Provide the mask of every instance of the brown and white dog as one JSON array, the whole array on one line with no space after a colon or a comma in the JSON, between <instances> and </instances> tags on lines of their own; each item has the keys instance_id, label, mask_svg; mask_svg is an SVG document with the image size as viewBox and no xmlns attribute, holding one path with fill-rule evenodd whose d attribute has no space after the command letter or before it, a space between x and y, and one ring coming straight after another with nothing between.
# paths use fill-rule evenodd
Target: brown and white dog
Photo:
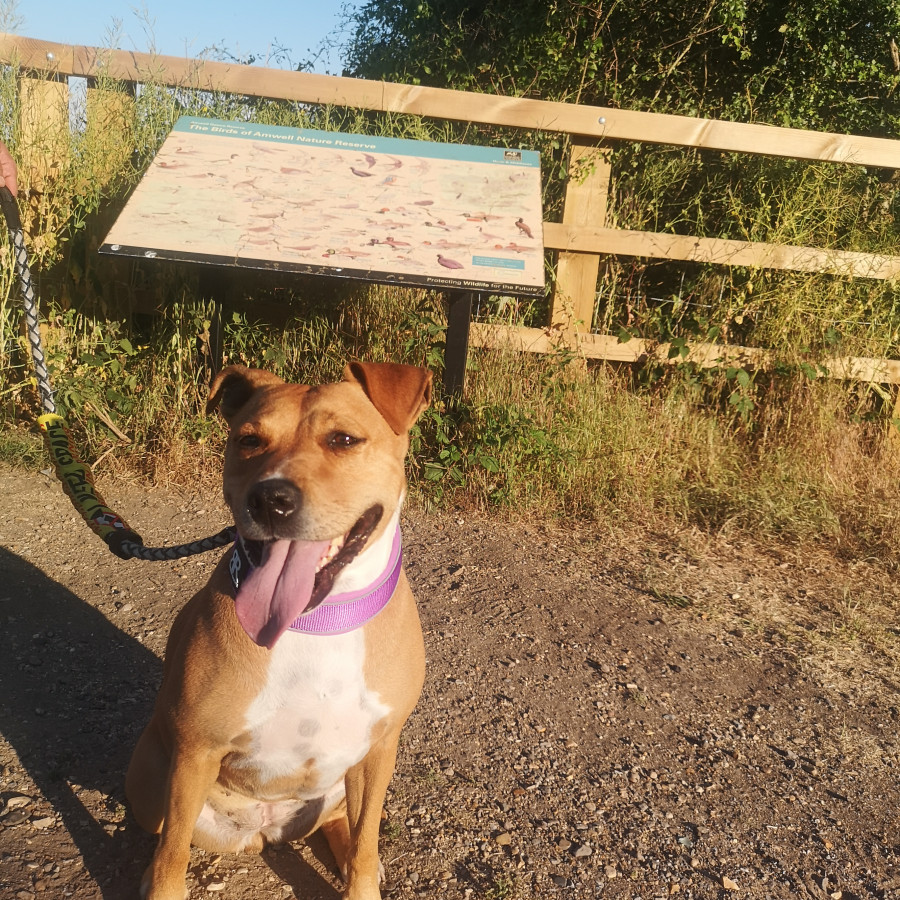
<instances>
[{"instance_id":1,"label":"brown and white dog","mask_svg":"<svg viewBox=\"0 0 900 900\"><path fill-rule=\"evenodd\" d=\"M405 490L404 464L410 428L431 399L431 373L419 368L393 364L350 363L341 382L314 387L290 384L265 371L232 366L219 373L212 386L209 409L219 406L230 428L225 458L224 494L240 536L235 548L221 560L207 585L179 612L168 639L162 684L153 715L135 747L125 788L137 822L161 838L140 890L147 900L183 900L191 844L212 851L260 850L267 843L300 839L321 828L343 873L348 900L379 899L382 873L377 844L384 797L394 769L400 731L419 698L424 678L424 649L417 609L401 564L398 521Z\"/></svg>"}]
</instances>

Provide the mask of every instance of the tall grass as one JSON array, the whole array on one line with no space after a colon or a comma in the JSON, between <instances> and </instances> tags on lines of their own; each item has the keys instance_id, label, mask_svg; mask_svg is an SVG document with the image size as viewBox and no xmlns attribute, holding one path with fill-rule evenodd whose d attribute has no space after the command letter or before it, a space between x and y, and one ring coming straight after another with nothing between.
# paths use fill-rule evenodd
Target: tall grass
<instances>
[{"instance_id":1,"label":"tall grass","mask_svg":"<svg viewBox=\"0 0 900 900\"><path fill-rule=\"evenodd\" d=\"M897 181L884 172L856 166L749 157L703 151L630 147L617 167L611 223L620 227L819 248L896 255L900 233L900 193ZM838 355L891 357L900 356L900 287L897 282L823 274L803 274L761 269L625 260L610 263L605 271L597 313L597 330L615 332L622 328L651 338L711 339L772 349L787 363Z\"/></svg>"},{"instance_id":2,"label":"tall grass","mask_svg":"<svg viewBox=\"0 0 900 900\"><path fill-rule=\"evenodd\" d=\"M472 392L478 438L500 434L497 472L481 471L467 483L469 497L516 512L532 508L565 519L653 522L658 516L712 530L730 529L734 534L828 539L848 548L895 552L898 546L897 458L882 423L853 416L844 385L791 378L768 385L751 429L739 416L728 414L674 379L657 390L635 390L632 374L605 366L590 370L569 367L555 370L551 359L493 352L480 354Z\"/></svg>"},{"instance_id":3,"label":"tall grass","mask_svg":"<svg viewBox=\"0 0 900 900\"><path fill-rule=\"evenodd\" d=\"M642 261L606 261L593 330L689 344L702 339L774 349L778 364L767 371L701 370L688 364L632 366L578 363L565 349L546 357L495 350L472 350L466 399L454 404L440 390L446 322L441 298L429 292L258 277L239 285L222 321L225 361L265 366L287 379L311 383L337 379L349 358L401 361L434 368L438 382L436 401L413 430L410 469L413 498L428 507L468 506L512 517L537 515L560 520L679 523L709 530L833 541L850 550L894 557L900 550L898 472L893 396L885 387L811 378L830 355L896 356L900 351L897 286L892 283ZM460 138L460 128L415 119L168 89L148 83L126 103L122 85L100 81L113 126L82 110L55 190L33 199L23 173L30 248L39 282L51 374L78 444L100 472L188 483L216 480L223 437L221 421L204 413L215 315L190 271L133 269L131 278L159 295L158 313L149 319L121 309L107 286L110 270L90 250L95 222L132 187L179 115L188 114L434 140ZM876 175L851 168L642 148L619 155L611 220L624 227L880 252L896 248L898 203L894 188ZM0 248L0 456L33 465L41 453L33 426L38 401L30 376L8 247ZM480 312L487 320L533 324L542 320L543 306L487 297ZM544 139L547 204L557 203L562 187L559 168L566 149ZM5 123L16 122L16 92L11 70L0 71L0 106ZM1 135L17 152L17 131L8 124Z\"/></svg>"}]
</instances>

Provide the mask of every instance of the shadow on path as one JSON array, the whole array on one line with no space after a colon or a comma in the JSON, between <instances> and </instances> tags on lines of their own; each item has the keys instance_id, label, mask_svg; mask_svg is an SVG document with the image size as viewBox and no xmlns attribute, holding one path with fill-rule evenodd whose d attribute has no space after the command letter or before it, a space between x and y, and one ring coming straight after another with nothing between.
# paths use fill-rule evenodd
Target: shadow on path
<instances>
[{"instance_id":1,"label":"shadow on path","mask_svg":"<svg viewBox=\"0 0 900 900\"><path fill-rule=\"evenodd\" d=\"M45 855L55 858L73 854L63 830L68 833L84 863L86 874L98 887L89 892L84 881L75 890L78 898L101 897L105 900L134 900L142 873L152 855L156 837L145 834L129 817L123 818L124 776L133 747L150 714L161 676L161 660L138 641L118 628L88 603L20 557L0 547L0 732L63 825L39 834L26 822L2 830L0 845L5 853L19 854L30 844L57 845ZM284 873L301 896L337 896L299 856ZM5 887L15 891L33 888L23 866L20 884L4 875ZM72 786L78 786L81 797L93 791L90 811ZM266 860L276 872L287 862L279 852L281 866Z\"/></svg>"},{"instance_id":2,"label":"shadow on path","mask_svg":"<svg viewBox=\"0 0 900 900\"><path fill-rule=\"evenodd\" d=\"M5 647L0 656L0 730L17 754L22 765L62 821L82 857L88 874L100 885L103 898L132 896L143 866L139 861L153 844L133 826L122 832L113 823L121 818L124 773L137 732L149 714L161 672L161 661L140 643L117 628L89 604L21 558L0 547L0 621ZM76 795L72 784L106 796L110 821L94 817ZM24 824L7 837L24 843L31 826Z\"/></svg>"}]
</instances>

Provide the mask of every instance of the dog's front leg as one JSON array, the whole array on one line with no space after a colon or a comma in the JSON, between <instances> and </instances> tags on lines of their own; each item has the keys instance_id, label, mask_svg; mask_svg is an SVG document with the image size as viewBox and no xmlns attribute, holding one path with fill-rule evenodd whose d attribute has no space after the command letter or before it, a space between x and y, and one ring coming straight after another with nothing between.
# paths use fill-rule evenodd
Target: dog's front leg
<instances>
[{"instance_id":1,"label":"dog's front leg","mask_svg":"<svg viewBox=\"0 0 900 900\"><path fill-rule=\"evenodd\" d=\"M180 747L173 754L166 790L165 816L157 849L142 881L141 895L144 900L185 900L187 894L185 878L190 859L191 841L196 823L211 788L218 776L222 754L208 749Z\"/></svg>"},{"instance_id":2,"label":"dog's front leg","mask_svg":"<svg viewBox=\"0 0 900 900\"><path fill-rule=\"evenodd\" d=\"M348 771L345 781L347 809L350 831L350 848L346 875L347 885L344 895L345 900L381 900L379 881L383 873L378 852L378 840L384 800L395 767L399 737L399 730L385 735L357 766Z\"/></svg>"}]
</instances>

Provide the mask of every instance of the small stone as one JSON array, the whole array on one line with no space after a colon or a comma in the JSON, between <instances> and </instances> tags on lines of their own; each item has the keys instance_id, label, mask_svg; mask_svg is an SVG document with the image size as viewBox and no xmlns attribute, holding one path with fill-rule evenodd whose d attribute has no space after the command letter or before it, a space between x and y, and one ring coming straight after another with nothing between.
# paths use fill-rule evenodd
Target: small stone
<instances>
[{"instance_id":1,"label":"small stone","mask_svg":"<svg viewBox=\"0 0 900 900\"><path fill-rule=\"evenodd\" d=\"M495 841L498 845L503 846L509 846L511 843L511 837L508 832L504 832L496 836Z\"/></svg>"},{"instance_id":2,"label":"small stone","mask_svg":"<svg viewBox=\"0 0 900 900\"><path fill-rule=\"evenodd\" d=\"M20 808L11 811L0 820L0 823L7 827L18 825L27 819L29 815L26 809Z\"/></svg>"},{"instance_id":3,"label":"small stone","mask_svg":"<svg viewBox=\"0 0 900 900\"><path fill-rule=\"evenodd\" d=\"M8 810L19 809L30 805L33 801L32 797L25 795L17 795L9 798L6 802L5 808Z\"/></svg>"},{"instance_id":4,"label":"small stone","mask_svg":"<svg viewBox=\"0 0 900 900\"><path fill-rule=\"evenodd\" d=\"M733 891L737 891L740 889L736 883L726 876L722 876L722 887L726 890Z\"/></svg>"},{"instance_id":5,"label":"small stone","mask_svg":"<svg viewBox=\"0 0 900 900\"><path fill-rule=\"evenodd\" d=\"M206 891L211 892L217 892L224 891L226 886L224 882L212 882L206 885Z\"/></svg>"},{"instance_id":6,"label":"small stone","mask_svg":"<svg viewBox=\"0 0 900 900\"><path fill-rule=\"evenodd\" d=\"M618 872L615 866L609 864L604 867L604 873L605 877L609 880L613 880L618 877Z\"/></svg>"},{"instance_id":7,"label":"small stone","mask_svg":"<svg viewBox=\"0 0 900 900\"><path fill-rule=\"evenodd\" d=\"M572 844L570 841L564 838L560 838L556 843L557 848L561 851L564 852L571 848Z\"/></svg>"},{"instance_id":8,"label":"small stone","mask_svg":"<svg viewBox=\"0 0 900 900\"><path fill-rule=\"evenodd\" d=\"M592 848L588 844L583 844L577 848L574 852L574 856L577 858L585 858L591 856L592 852Z\"/></svg>"},{"instance_id":9,"label":"small stone","mask_svg":"<svg viewBox=\"0 0 900 900\"><path fill-rule=\"evenodd\" d=\"M567 882L565 877L561 875L555 874L551 874L550 879L555 886L561 887L565 887Z\"/></svg>"},{"instance_id":10,"label":"small stone","mask_svg":"<svg viewBox=\"0 0 900 900\"><path fill-rule=\"evenodd\" d=\"M32 819L30 824L34 827L40 829L48 828L55 823L55 816L44 816L36 819Z\"/></svg>"}]
</instances>

